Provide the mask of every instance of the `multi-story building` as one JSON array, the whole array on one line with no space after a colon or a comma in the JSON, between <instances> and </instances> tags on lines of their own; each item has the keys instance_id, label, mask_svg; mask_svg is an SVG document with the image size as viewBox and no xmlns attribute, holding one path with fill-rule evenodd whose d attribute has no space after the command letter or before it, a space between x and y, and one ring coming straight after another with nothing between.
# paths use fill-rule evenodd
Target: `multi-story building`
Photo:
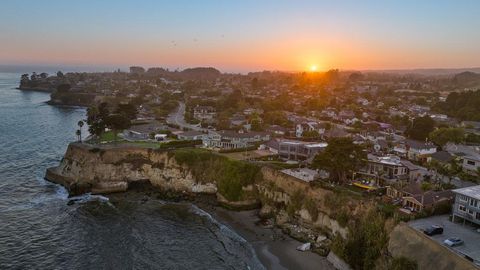
<instances>
[{"instance_id":1,"label":"multi-story building","mask_svg":"<svg viewBox=\"0 0 480 270\"><path fill-rule=\"evenodd\" d=\"M466 220L476 224L480 225L480 185L469 187L452 190L455 195L455 200L454 205L452 210L453 220L454 221L458 218L465 221Z\"/></svg>"},{"instance_id":2,"label":"multi-story building","mask_svg":"<svg viewBox=\"0 0 480 270\"><path fill-rule=\"evenodd\" d=\"M480 166L480 147L476 146L470 146L458 144L449 143L443 148L449 153L457 157L457 158L461 163L463 169L467 172L475 174L477 173Z\"/></svg>"},{"instance_id":3,"label":"multi-story building","mask_svg":"<svg viewBox=\"0 0 480 270\"><path fill-rule=\"evenodd\" d=\"M256 143L268 141L270 140L270 134L265 132L258 132L238 133L234 131L226 130L215 132L211 131L208 135L203 138L203 142L205 146L209 147L225 149L232 149L245 148L253 145Z\"/></svg>"},{"instance_id":4,"label":"multi-story building","mask_svg":"<svg viewBox=\"0 0 480 270\"><path fill-rule=\"evenodd\" d=\"M368 174L377 176L385 180L390 181L395 180L404 179L408 178L408 168L404 165L399 157L390 155L391 156L386 156L380 157L369 154L368 157L368 161L365 172Z\"/></svg>"},{"instance_id":5,"label":"multi-story building","mask_svg":"<svg viewBox=\"0 0 480 270\"><path fill-rule=\"evenodd\" d=\"M324 142L309 142L284 140L279 142L279 153L280 157L291 160L308 160L312 159L316 154L326 148L328 144Z\"/></svg>"},{"instance_id":6,"label":"multi-story building","mask_svg":"<svg viewBox=\"0 0 480 270\"><path fill-rule=\"evenodd\" d=\"M398 155L415 161L426 160L429 156L437 151L437 147L433 143L429 142L423 142L412 140L407 139L407 140L397 143L394 148L394 152Z\"/></svg>"}]
</instances>

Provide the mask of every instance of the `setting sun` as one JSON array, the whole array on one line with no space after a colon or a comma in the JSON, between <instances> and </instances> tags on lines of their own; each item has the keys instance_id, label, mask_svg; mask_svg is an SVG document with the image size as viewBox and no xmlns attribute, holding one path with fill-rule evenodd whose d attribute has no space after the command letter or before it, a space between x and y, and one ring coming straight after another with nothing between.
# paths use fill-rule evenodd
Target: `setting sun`
<instances>
[{"instance_id":1,"label":"setting sun","mask_svg":"<svg viewBox=\"0 0 480 270\"><path fill-rule=\"evenodd\" d=\"M310 71L312 72L316 72L317 70L317 66L316 65L312 65L311 67L310 65Z\"/></svg>"}]
</instances>

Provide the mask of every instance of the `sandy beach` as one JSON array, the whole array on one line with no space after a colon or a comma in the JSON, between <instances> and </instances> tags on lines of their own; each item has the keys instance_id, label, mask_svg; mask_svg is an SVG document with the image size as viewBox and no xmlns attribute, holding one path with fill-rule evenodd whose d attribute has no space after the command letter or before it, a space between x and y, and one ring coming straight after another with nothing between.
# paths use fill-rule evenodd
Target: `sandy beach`
<instances>
[{"instance_id":1,"label":"sandy beach","mask_svg":"<svg viewBox=\"0 0 480 270\"><path fill-rule=\"evenodd\" d=\"M297 251L296 247L303 244L283 233L279 229L273 228L265 228L255 224L260 220L256 214L258 210L244 211L239 212L235 211L230 211L217 206L212 214L220 222L224 223L250 243L255 250L259 259L267 269L282 269L326 270L335 269L327 260L327 259L309 251L305 252Z\"/></svg>"}]
</instances>

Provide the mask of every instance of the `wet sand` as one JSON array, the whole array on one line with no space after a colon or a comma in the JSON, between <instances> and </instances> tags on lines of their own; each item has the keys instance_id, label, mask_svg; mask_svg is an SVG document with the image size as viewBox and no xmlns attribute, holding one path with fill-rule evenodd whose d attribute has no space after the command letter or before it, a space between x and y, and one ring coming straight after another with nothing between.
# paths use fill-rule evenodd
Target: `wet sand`
<instances>
[{"instance_id":1,"label":"wet sand","mask_svg":"<svg viewBox=\"0 0 480 270\"><path fill-rule=\"evenodd\" d=\"M327 260L326 258L314 253L308 251L306 252L297 251L296 248L303 243L294 239L283 233L278 228L266 228L255 223L260 220L257 215L257 210L245 211L240 212L227 210L222 208L215 208L212 214L217 220L228 226L250 243L255 250L259 259L267 269L282 269L329 270L335 269Z\"/></svg>"}]
</instances>

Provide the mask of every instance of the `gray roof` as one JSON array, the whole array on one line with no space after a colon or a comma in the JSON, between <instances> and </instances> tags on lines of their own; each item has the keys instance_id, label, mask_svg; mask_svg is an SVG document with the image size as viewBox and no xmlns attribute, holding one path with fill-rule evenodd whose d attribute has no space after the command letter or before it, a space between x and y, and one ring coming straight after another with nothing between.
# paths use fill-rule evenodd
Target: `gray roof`
<instances>
[{"instance_id":1,"label":"gray roof","mask_svg":"<svg viewBox=\"0 0 480 270\"><path fill-rule=\"evenodd\" d=\"M190 131L186 131L178 135L185 136L194 136L205 135L205 134L199 131L192 130Z\"/></svg>"},{"instance_id":2,"label":"gray roof","mask_svg":"<svg viewBox=\"0 0 480 270\"><path fill-rule=\"evenodd\" d=\"M406 141L405 139L405 144L412 148L417 149L424 149L437 148L433 144L420 141L413 140L409 139L407 139Z\"/></svg>"},{"instance_id":3,"label":"gray roof","mask_svg":"<svg viewBox=\"0 0 480 270\"><path fill-rule=\"evenodd\" d=\"M437 152L432 154L431 157L433 159L441 162L446 163L450 162L453 158L453 156L449 153L446 151L439 151Z\"/></svg>"},{"instance_id":4,"label":"gray roof","mask_svg":"<svg viewBox=\"0 0 480 270\"><path fill-rule=\"evenodd\" d=\"M455 193L463 195L480 200L480 185L476 185L478 186L474 186L463 188L451 190Z\"/></svg>"}]
</instances>

